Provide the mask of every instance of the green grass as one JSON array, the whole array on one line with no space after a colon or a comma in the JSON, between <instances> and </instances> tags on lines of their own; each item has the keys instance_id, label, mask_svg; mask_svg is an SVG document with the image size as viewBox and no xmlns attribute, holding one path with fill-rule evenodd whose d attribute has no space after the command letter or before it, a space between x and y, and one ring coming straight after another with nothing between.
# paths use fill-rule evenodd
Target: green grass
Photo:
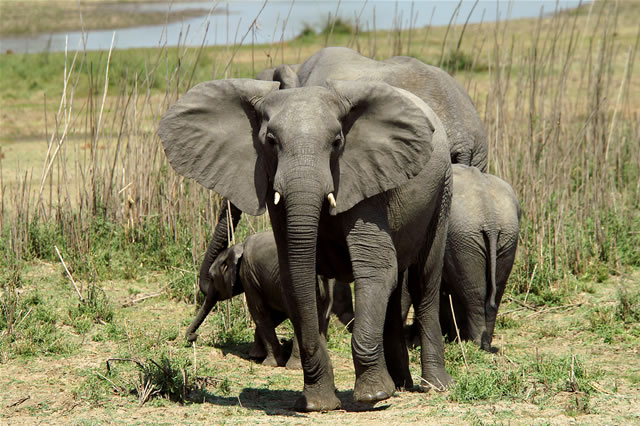
<instances>
[{"instance_id":1,"label":"green grass","mask_svg":"<svg viewBox=\"0 0 640 426\"><path fill-rule=\"evenodd\" d=\"M632 344L637 342L640 337L640 293L636 292L630 293L625 290L619 290L617 296L617 300L614 304L594 307L590 310L588 317L588 325L587 329L593 333L608 344L620 343L621 342Z\"/></svg>"},{"instance_id":2,"label":"green grass","mask_svg":"<svg viewBox=\"0 0 640 426\"><path fill-rule=\"evenodd\" d=\"M468 370L455 361L462 357L456 345L448 345L447 350L454 366L453 374L457 382L448 397L452 401L463 403L476 403L480 401L512 401L529 402L541 406L547 403L549 398L560 392L575 393L586 399L596 391L592 384L602 378L603 374L601 370L583 361L581 357L572 355L564 356L529 354L508 361L483 352L471 344L464 344L469 366Z\"/></svg>"}]
</instances>

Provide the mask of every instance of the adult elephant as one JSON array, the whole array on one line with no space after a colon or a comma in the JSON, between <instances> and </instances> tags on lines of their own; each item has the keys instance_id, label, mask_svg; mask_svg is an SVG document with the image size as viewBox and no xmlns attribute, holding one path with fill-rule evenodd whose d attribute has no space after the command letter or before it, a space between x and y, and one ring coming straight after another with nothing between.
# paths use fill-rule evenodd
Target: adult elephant
<instances>
[{"instance_id":1,"label":"adult elephant","mask_svg":"<svg viewBox=\"0 0 640 426\"><path fill-rule=\"evenodd\" d=\"M295 407L302 410L330 410L341 406L336 396L332 368L325 342L319 335L315 285L317 274L355 283L355 316L352 340L353 360L356 372L355 400L372 403L391 397L397 387L412 385L401 329L400 297L390 297L396 288L398 272L408 269L421 277L414 290L422 347L422 378L429 383L446 387L452 380L444 368L443 345L438 316L439 293L451 186L451 167L445 129L435 112L415 95L381 82L332 81L326 87L314 86L279 91L277 82L235 79L204 82L188 91L162 118L158 131L168 159L177 172L221 194L240 210L255 216L268 209L277 245L281 277L300 350L304 376L304 392Z\"/></svg>"},{"instance_id":2,"label":"adult elephant","mask_svg":"<svg viewBox=\"0 0 640 426\"><path fill-rule=\"evenodd\" d=\"M481 172L486 172L488 147L486 133L479 115L465 89L452 77L440 68L428 65L414 58L403 56L393 57L384 61L377 61L363 56L351 49L340 47L329 47L321 50L300 65L282 65L262 72L255 78L282 82L280 88L321 85L328 79L376 81L381 81L406 90L418 96L431 107L441 120L446 130L452 162L477 167Z\"/></svg>"}]
</instances>

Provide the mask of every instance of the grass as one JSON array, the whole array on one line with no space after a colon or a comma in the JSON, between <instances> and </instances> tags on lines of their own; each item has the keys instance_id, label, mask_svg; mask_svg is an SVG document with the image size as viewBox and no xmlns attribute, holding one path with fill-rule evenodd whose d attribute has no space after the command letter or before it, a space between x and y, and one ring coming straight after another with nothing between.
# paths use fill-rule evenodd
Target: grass
<instances>
[{"instance_id":1,"label":"grass","mask_svg":"<svg viewBox=\"0 0 640 426\"><path fill-rule=\"evenodd\" d=\"M3 411L19 421L70 412L79 423L92 419L159 422L165 414L197 423L227 416L264 422L268 413L293 421L301 419L287 409L301 388L301 374L265 368L246 359L254 329L242 298L219 304L204 326L195 349L184 344L182 334L195 312L198 268L221 204L218 196L176 175L167 165L155 133L156 121L177 97L199 81L227 77L251 77L267 66L300 62L324 45L347 45L377 59L405 53L446 68L466 87L486 125L490 144L490 170L512 184L521 201L523 216L518 254L498 320L497 341L502 351L493 357L465 344L466 368L458 345L447 345L447 365L459 384L445 395L402 393L385 409L363 412L349 401L354 378L348 334L341 325L331 324L329 344L344 412L307 416L315 420L356 422L423 419L426 414L443 421L477 422L495 414L500 421L526 422L541 417L599 423L636 422L640 369L632 353L639 340L640 174L637 116L640 82L633 77L638 43L638 4L594 2L577 13L562 13L547 17L461 27L364 32L358 23L329 22L324 31L305 31L297 40L261 46L145 49L119 51L4 55L0 62L2 110L0 152L0 385L14 391L0 397ZM243 217L233 238L238 241L269 226L268 217ZM58 250L85 301L81 303L54 248ZM114 357L136 360L122 362L109 374L104 363ZM291 339L291 327L285 324L278 332L283 340ZM412 372L417 375L417 352L412 352ZM68 400L49 396L60 387ZM21 394L32 398L11 408ZM42 376L50 378L39 390Z\"/></svg>"},{"instance_id":2,"label":"grass","mask_svg":"<svg viewBox=\"0 0 640 426\"><path fill-rule=\"evenodd\" d=\"M253 327L249 324L232 323L233 330L223 331L229 314L221 304L203 327L195 348L185 344L181 333L194 314L193 305L163 295L129 306L131 286L145 295L162 288L169 278L167 274L139 283L119 279L105 282L105 293L113 308L112 322L89 321L85 334L63 324L69 304L78 300L66 280L41 279L52 272L62 278L62 265L33 260L25 270L22 303L39 308L19 328L37 331L40 324L56 323L57 332L53 336L65 350L45 352L49 343L30 341L28 348L40 348L39 352L16 352L3 340L0 385L15 390L0 397L3 408L27 394L32 398L3 412L15 421L29 421L45 415L50 420L92 418L96 421L135 421L143 416L147 422L161 422L163 418L183 418L194 424L224 419L263 422L274 417L285 422L306 420L351 422L412 421L428 418L447 423L472 421L475 416L519 423L555 418L558 422L607 423L628 423L638 420L640 366L631 353L640 341L640 334L606 342L601 339L601 330L588 327L594 306L610 306L614 322L629 328L638 327L627 312L635 312L640 291L640 276L637 271L629 278L608 280L592 291L573 294L580 305L569 309L544 312L517 309L520 305L506 301L500 317L508 317L509 328L499 327L494 342L501 350L496 354L488 354L467 341L463 345L468 369L458 343L445 344L447 369L456 379L456 385L445 394L402 392L375 411L364 411L350 401L354 377L350 351L350 335L334 317L329 326L329 346L340 396L345 410L333 413L299 415L290 410L302 380L300 372L264 367L247 358ZM412 375L419 380L419 350L410 350ZM235 321L244 317L241 298L231 302ZM286 344L292 333L289 325L278 328L278 335ZM559 329L552 337L543 332L553 326ZM626 297L617 292L620 287L627 289Z\"/></svg>"}]
</instances>

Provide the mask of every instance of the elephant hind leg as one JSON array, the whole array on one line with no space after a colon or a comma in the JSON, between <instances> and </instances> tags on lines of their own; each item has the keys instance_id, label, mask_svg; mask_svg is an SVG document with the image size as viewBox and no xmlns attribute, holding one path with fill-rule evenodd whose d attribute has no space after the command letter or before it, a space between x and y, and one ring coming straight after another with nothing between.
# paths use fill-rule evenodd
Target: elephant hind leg
<instances>
[{"instance_id":1,"label":"elephant hind leg","mask_svg":"<svg viewBox=\"0 0 640 426\"><path fill-rule=\"evenodd\" d=\"M255 304L249 302L249 308L256 325L254 348L258 349L262 347L264 352L262 364L268 366L285 366L285 361L278 338L274 329L284 320L284 315L277 312L264 312L268 309L261 303Z\"/></svg>"},{"instance_id":2,"label":"elephant hind leg","mask_svg":"<svg viewBox=\"0 0 640 426\"><path fill-rule=\"evenodd\" d=\"M430 235L423 260L409 268L408 285L415 311L415 321L418 326L421 344L422 382L419 386L425 390L432 387L438 390L446 390L453 382L453 378L446 372L444 362L444 348L442 334L439 319L440 291L444 252L446 237L446 226L441 222L432 227L435 231ZM439 220L437 214L433 220Z\"/></svg>"},{"instance_id":3,"label":"elephant hind leg","mask_svg":"<svg viewBox=\"0 0 640 426\"><path fill-rule=\"evenodd\" d=\"M267 352L260 336L256 330L254 334L254 341L249 351L249 357L252 359L262 359L267 356Z\"/></svg>"},{"instance_id":4,"label":"elephant hind leg","mask_svg":"<svg viewBox=\"0 0 640 426\"><path fill-rule=\"evenodd\" d=\"M408 352L404 337L403 322L401 308L402 286L398 285L391 295L387 309L384 330L384 344L385 360L389 373L395 384L396 388L400 390L413 388L413 383L409 369L409 361Z\"/></svg>"}]
</instances>

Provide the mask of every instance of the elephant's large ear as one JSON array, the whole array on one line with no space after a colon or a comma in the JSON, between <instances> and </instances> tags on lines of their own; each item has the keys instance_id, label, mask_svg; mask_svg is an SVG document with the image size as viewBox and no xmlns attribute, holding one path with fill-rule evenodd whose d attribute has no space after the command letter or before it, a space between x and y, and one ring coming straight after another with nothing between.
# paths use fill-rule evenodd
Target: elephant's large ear
<instances>
[{"instance_id":1,"label":"elephant's large ear","mask_svg":"<svg viewBox=\"0 0 640 426\"><path fill-rule=\"evenodd\" d=\"M333 213L340 213L349 209L364 199L400 186L421 172L430 158L433 150L432 141L435 128L431 120L425 112L430 109L419 98L407 96L407 92L399 90L385 83L376 83L356 81L327 81L329 85L341 99L345 109L343 124L345 140L344 151L339 162L339 179L336 194L337 207Z\"/></svg>"},{"instance_id":2,"label":"elephant's large ear","mask_svg":"<svg viewBox=\"0 0 640 426\"><path fill-rule=\"evenodd\" d=\"M267 178L262 162L258 136L261 118L256 108L262 98L279 87L277 82L258 81L249 79L230 79L200 83L191 89L174 104L160 121L158 132L168 159L173 168L181 175L194 179L204 186L217 192L248 214L257 215L264 211L267 188Z\"/></svg>"}]
</instances>

